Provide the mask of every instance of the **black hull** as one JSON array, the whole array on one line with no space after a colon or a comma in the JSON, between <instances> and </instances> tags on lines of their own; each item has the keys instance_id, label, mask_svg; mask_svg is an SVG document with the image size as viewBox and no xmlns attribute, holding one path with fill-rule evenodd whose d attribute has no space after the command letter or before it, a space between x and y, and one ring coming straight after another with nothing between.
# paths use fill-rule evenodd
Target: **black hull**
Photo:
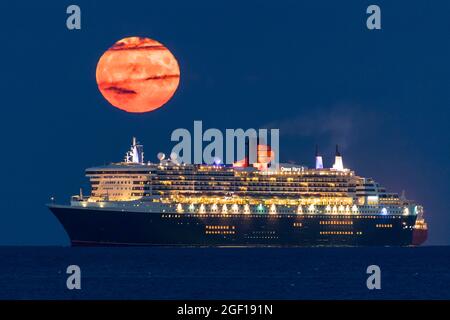
<instances>
[{"instance_id":1,"label":"black hull","mask_svg":"<svg viewBox=\"0 0 450 320\"><path fill-rule=\"evenodd\" d=\"M407 246L413 244L413 228L417 217L392 215L380 216L346 215L306 215L284 214L273 215L265 214L229 214L225 216L220 214L192 214L133 212L81 208L65 206L49 206L51 210L64 227L74 246L148 246L152 245L189 246L315 246L319 245L330 246Z\"/></svg>"}]
</instances>

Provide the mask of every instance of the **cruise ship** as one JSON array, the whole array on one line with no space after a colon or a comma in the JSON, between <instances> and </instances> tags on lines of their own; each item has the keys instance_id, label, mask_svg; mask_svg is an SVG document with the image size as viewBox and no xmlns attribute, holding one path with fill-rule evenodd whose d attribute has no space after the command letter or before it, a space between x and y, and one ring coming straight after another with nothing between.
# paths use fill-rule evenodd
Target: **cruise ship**
<instances>
[{"instance_id":1,"label":"cruise ship","mask_svg":"<svg viewBox=\"0 0 450 320\"><path fill-rule=\"evenodd\" d=\"M395 193L388 192L373 179L359 176L353 171L344 167L342 157L336 145L335 162L331 168L324 168L321 155L316 151L315 168L291 164L280 164L275 168L270 167L267 160L270 156L270 147L258 145L256 163L249 164L247 158L232 165L203 165L181 163L175 156L166 158L161 152L156 163L144 162L142 145L134 139L132 145L122 162L85 169L90 182L91 195L83 195L81 188L79 195L72 196L70 204L48 203L49 208L64 227L74 246L246 246L406 246L423 244L427 237L427 225L424 219L422 206Z\"/></svg>"}]
</instances>

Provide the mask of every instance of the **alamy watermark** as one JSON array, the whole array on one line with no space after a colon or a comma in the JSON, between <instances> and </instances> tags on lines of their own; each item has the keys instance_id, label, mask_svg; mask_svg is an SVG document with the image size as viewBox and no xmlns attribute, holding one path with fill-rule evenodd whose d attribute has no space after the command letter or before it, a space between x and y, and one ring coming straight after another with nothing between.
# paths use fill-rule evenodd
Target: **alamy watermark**
<instances>
[{"instance_id":1,"label":"alamy watermark","mask_svg":"<svg viewBox=\"0 0 450 320\"><path fill-rule=\"evenodd\" d=\"M280 150L279 141L279 129L256 129L250 128L246 130L240 128L236 129L226 129L224 134L218 129L214 128L210 128L203 132L203 125L202 121L194 121L193 136L188 129L180 128L174 130L171 135L171 141L178 142L173 148L172 151L174 158L183 163L190 164L233 164L237 161L245 161L249 164L258 163L262 157L261 153L264 153L271 167L278 167Z\"/></svg>"},{"instance_id":2,"label":"alamy watermark","mask_svg":"<svg viewBox=\"0 0 450 320\"><path fill-rule=\"evenodd\" d=\"M381 288L381 270L379 266L377 265L371 265L367 267L366 272L366 273L370 275L367 279L366 281L366 285L369 290L373 290L375 289L380 290Z\"/></svg>"},{"instance_id":3,"label":"alamy watermark","mask_svg":"<svg viewBox=\"0 0 450 320\"><path fill-rule=\"evenodd\" d=\"M377 5L371 5L367 7L366 13L371 15L367 18L366 23L366 25L369 30L380 30L381 28L381 10L379 6Z\"/></svg>"},{"instance_id":4,"label":"alamy watermark","mask_svg":"<svg viewBox=\"0 0 450 320\"><path fill-rule=\"evenodd\" d=\"M66 285L67 289L72 290L77 289L75 290L80 290L81 288L81 268L77 265L69 265L66 270L66 273L70 275L69 276L66 281Z\"/></svg>"},{"instance_id":5,"label":"alamy watermark","mask_svg":"<svg viewBox=\"0 0 450 320\"><path fill-rule=\"evenodd\" d=\"M81 10L79 6L77 5L69 5L66 10L66 13L69 15L66 20L66 25L67 29L72 30L80 30L81 28Z\"/></svg>"}]
</instances>

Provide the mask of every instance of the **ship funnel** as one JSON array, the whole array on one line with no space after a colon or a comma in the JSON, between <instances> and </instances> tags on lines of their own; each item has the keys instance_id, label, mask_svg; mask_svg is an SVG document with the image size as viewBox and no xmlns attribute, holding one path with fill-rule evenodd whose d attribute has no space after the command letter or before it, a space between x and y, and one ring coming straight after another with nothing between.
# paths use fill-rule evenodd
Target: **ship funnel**
<instances>
[{"instance_id":1,"label":"ship funnel","mask_svg":"<svg viewBox=\"0 0 450 320\"><path fill-rule=\"evenodd\" d=\"M343 161L343 160L338 148L338 145L336 145L335 162L332 168L335 170L342 171L344 170Z\"/></svg>"},{"instance_id":2,"label":"ship funnel","mask_svg":"<svg viewBox=\"0 0 450 320\"><path fill-rule=\"evenodd\" d=\"M248 137L245 141L244 162L244 167L248 167L254 164L259 162L259 136L255 136L257 137Z\"/></svg>"},{"instance_id":3,"label":"ship funnel","mask_svg":"<svg viewBox=\"0 0 450 320\"><path fill-rule=\"evenodd\" d=\"M323 169L323 163L322 156L319 155L318 147L316 144L316 169Z\"/></svg>"},{"instance_id":4,"label":"ship funnel","mask_svg":"<svg viewBox=\"0 0 450 320\"><path fill-rule=\"evenodd\" d=\"M133 136L132 145L129 152L127 152L125 158L125 162L130 163L143 163L144 161L144 157L143 146L137 142L136 138L134 137Z\"/></svg>"}]
</instances>

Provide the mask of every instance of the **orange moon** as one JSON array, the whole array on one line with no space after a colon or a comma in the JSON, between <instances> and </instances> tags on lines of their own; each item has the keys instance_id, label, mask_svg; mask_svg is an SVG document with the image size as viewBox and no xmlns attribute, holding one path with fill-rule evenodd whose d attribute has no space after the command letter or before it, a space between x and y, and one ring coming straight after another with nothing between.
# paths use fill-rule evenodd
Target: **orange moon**
<instances>
[{"instance_id":1,"label":"orange moon","mask_svg":"<svg viewBox=\"0 0 450 320\"><path fill-rule=\"evenodd\" d=\"M152 111L164 105L174 94L179 84L180 74L178 62L169 50L162 44L152 39L139 37L128 37L118 41L102 55L98 62L96 70L96 79L98 87L105 99L114 106L125 111L135 113L142 113Z\"/></svg>"}]
</instances>

